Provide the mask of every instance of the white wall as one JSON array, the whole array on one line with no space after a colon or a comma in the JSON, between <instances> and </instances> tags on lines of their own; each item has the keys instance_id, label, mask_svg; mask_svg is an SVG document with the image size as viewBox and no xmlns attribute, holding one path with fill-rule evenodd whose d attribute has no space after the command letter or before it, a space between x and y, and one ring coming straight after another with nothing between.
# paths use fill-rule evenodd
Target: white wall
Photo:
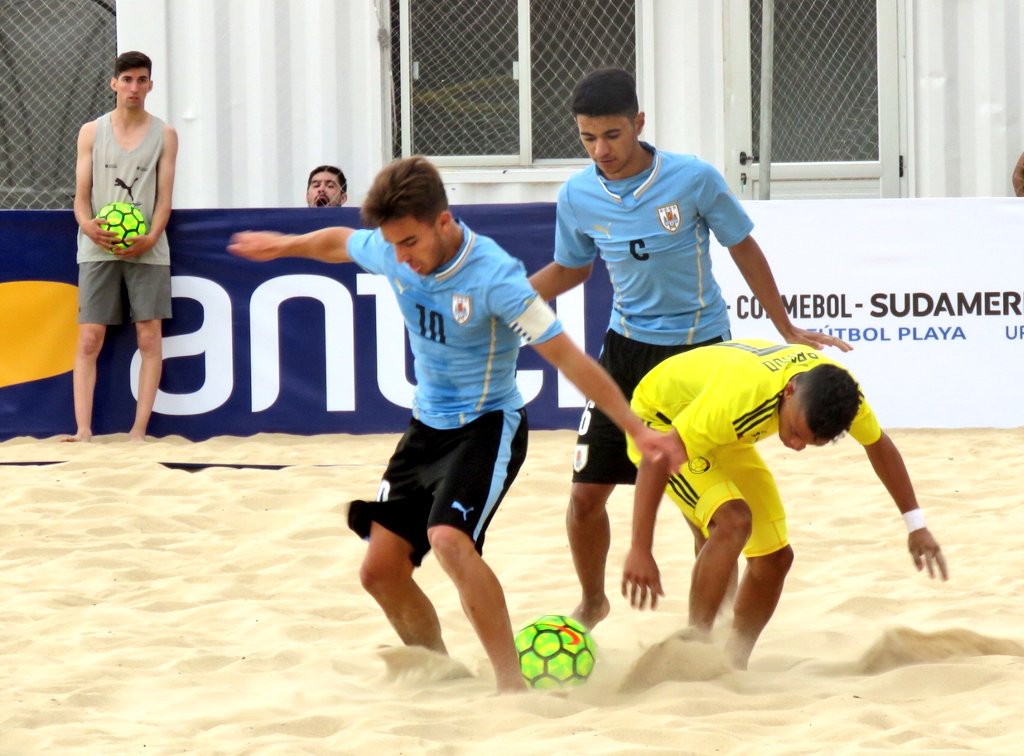
<instances>
[{"instance_id":1,"label":"white wall","mask_svg":"<svg viewBox=\"0 0 1024 756\"><path fill-rule=\"evenodd\" d=\"M180 143L174 199L177 207L282 207L303 205L307 173L322 162L340 165L348 178L352 202L358 202L370 180L383 163L381 80L381 56L374 3L364 0L118 0L118 49L141 49L154 57L154 88L149 108L178 128Z\"/></svg>"},{"instance_id":2,"label":"white wall","mask_svg":"<svg viewBox=\"0 0 1024 756\"><path fill-rule=\"evenodd\" d=\"M1024 53L1024 3L1018 0L908 0L908 76L909 80L911 197L1013 196L1010 174L1024 147Z\"/></svg>"},{"instance_id":3,"label":"white wall","mask_svg":"<svg viewBox=\"0 0 1024 756\"><path fill-rule=\"evenodd\" d=\"M176 207L275 207L303 205L307 171L323 162L340 164L349 179L350 203L357 204L391 149L382 136L390 101L382 85L377 8L388 0L118 0L118 50L139 48L153 56L155 88L149 106L178 129L181 142L175 196ZM1010 170L1024 147L1024 75L1020 43L1024 37L1024 4L1019 0L901 0L906 78L904 93L910 197L1008 196ZM697 153L722 169L725 161L724 0L641 0L642 104L649 116L647 136L663 149ZM454 203L551 201L572 168L444 170L445 178Z\"/></svg>"},{"instance_id":4,"label":"white wall","mask_svg":"<svg viewBox=\"0 0 1024 756\"><path fill-rule=\"evenodd\" d=\"M645 91L641 106L653 120L650 136L660 149L699 155L723 171L725 158L724 49L723 8L721 0L654 0L652 24L654 87Z\"/></svg>"}]
</instances>

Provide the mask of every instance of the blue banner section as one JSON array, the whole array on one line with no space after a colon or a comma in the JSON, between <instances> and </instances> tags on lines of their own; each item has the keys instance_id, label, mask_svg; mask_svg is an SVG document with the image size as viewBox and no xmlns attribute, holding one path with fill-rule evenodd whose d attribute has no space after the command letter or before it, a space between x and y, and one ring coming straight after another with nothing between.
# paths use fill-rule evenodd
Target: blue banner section
<instances>
[{"instance_id":1,"label":"blue banner section","mask_svg":"<svg viewBox=\"0 0 1024 756\"><path fill-rule=\"evenodd\" d=\"M243 210L176 210L167 229L172 253L173 319L164 322L164 370L149 431L153 436L180 435L196 440L213 436L279 432L302 434L394 432L404 430L410 415L412 364L392 292L379 277L368 275L352 264L330 265L294 259L255 264L231 256L225 249L232 232L248 229L300 233L331 225L359 226L358 209L351 208ZM57 319L54 302L65 303L78 279L75 252L77 227L71 211L0 211L0 422L0 439L23 435L45 437L74 431L71 365L75 343L73 318ZM552 259L554 204L459 206L452 210L478 233L493 237L533 273ZM134 331L130 325L110 327L98 364L93 430L97 435L128 431L134 416L133 371L138 373ZM527 346L520 357L521 385L527 398L531 428L575 428L582 400L558 387L556 372ZM584 324L585 346L593 355L599 350L610 308L610 287L602 269L586 285L582 308L573 319Z\"/></svg>"}]
</instances>

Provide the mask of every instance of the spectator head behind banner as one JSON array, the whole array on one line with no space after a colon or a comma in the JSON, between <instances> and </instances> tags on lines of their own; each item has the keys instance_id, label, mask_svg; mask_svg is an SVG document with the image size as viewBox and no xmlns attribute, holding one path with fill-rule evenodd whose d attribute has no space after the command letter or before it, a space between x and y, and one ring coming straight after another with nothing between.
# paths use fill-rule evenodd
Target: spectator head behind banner
<instances>
[{"instance_id":1,"label":"spectator head behind banner","mask_svg":"<svg viewBox=\"0 0 1024 756\"><path fill-rule=\"evenodd\" d=\"M1012 176L1012 183L1016 197L1024 197L1024 153L1022 153L1015 166Z\"/></svg>"},{"instance_id":2,"label":"spectator head behind banner","mask_svg":"<svg viewBox=\"0 0 1024 756\"><path fill-rule=\"evenodd\" d=\"M308 178L306 199L308 207L338 207L344 205L347 199L347 180L340 168L330 165L321 165L311 171Z\"/></svg>"}]
</instances>

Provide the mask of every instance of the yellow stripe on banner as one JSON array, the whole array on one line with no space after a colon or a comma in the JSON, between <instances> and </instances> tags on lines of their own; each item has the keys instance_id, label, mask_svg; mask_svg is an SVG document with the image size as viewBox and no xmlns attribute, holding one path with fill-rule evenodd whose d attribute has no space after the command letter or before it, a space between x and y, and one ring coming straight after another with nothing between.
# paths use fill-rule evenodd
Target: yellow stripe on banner
<instances>
[{"instance_id":1,"label":"yellow stripe on banner","mask_svg":"<svg viewBox=\"0 0 1024 756\"><path fill-rule=\"evenodd\" d=\"M59 375L72 370L77 338L77 287L66 283L39 281L0 282L0 388Z\"/></svg>"}]
</instances>

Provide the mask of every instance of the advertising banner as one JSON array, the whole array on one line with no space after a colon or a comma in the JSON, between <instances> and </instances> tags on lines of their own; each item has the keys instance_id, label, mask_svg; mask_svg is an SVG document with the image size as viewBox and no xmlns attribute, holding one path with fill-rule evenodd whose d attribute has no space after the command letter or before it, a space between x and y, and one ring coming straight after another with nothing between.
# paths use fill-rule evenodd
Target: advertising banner
<instances>
[{"instance_id":1,"label":"advertising banner","mask_svg":"<svg viewBox=\"0 0 1024 756\"><path fill-rule=\"evenodd\" d=\"M838 357L857 378L884 426L921 428L1010 427L1024 426L1024 402L1019 391L1024 373L1024 201L1016 199L917 199L913 200L834 200L753 202L744 204L756 224L754 234L769 260L793 320L804 327L831 333L849 342L855 350ZM777 334L726 254L716 258L715 271L730 307L733 335L777 339Z\"/></svg>"},{"instance_id":2,"label":"advertising banner","mask_svg":"<svg viewBox=\"0 0 1024 756\"><path fill-rule=\"evenodd\" d=\"M259 264L237 258L225 251L232 232L248 229L300 233L331 225L359 226L358 210L350 208L174 211L168 232L172 255L173 319L164 322L164 370L149 429L151 435L182 435L191 439L270 432L307 434L333 432L372 433L403 431L410 416L413 388L411 356L394 294L382 277L364 273L355 264L331 264L291 259ZM0 216L0 438L24 435L44 437L74 431L71 373L75 347L77 302L74 217L69 211L1 211ZM110 327L99 361L93 424L94 433L126 432L133 420L140 361L131 325ZM476 232L491 236L534 271L550 260L555 206L547 204L453 208ZM518 382L529 407L530 427L540 429L576 427L583 401L578 392L527 346L521 354ZM585 299L583 290L562 298L566 328L577 342L599 350L611 299L606 274L599 270Z\"/></svg>"},{"instance_id":3,"label":"advertising banner","mask_svg":"<svg viewBox=\"0 0 1024 756\"><path fill-rule=\"evenodd\" d=\"M852 370L887 428L1014 427L1024 425L1024 404L1018 397L1024 361L1024 202L1010 199L864 200L750 202L745 205L756 223L754 234L766 254L794 323L840 336L856 348L850 354L833 354ZM397 432L407 425L413 388L411 358L393 294L385 281L350 264L332 265L293 259L256 264L233 257L225 249L232 233L249 228L301 233L328 225L360 225L354 208L292 209L174 211L168 232L172 253L173 318L164 324L164 370L149 433L193 438L259 433ZM55 435L74 431L71 373L75 347L77 303L74 218L70 211L0 211L0 438ZM553 204L458 206L455 213L479 233L493 237L534 272L552 259ZM99 361L93 425L94 433L126 432L133 420L139 362L132 326L111 327ZM575 428L584 399L528 346L521 352L519 378L533 429ZM555 306L570 335L596 357L607 324L612 292L600 264L584 287L560 297ZM779 338L724 249L713 251L714 270L729 304L733 335Z\"/></svg>"}]
</instances>

